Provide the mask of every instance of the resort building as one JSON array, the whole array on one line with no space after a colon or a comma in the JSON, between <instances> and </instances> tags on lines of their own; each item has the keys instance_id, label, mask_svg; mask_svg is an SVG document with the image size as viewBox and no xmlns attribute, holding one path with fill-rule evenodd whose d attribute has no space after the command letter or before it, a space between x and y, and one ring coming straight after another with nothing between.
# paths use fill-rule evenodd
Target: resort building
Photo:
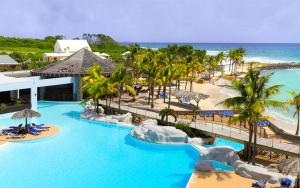
<instances>
[{"instance_id":1,"label":"resort building","mask_svg":"<svg viewBox=\"0 0 300 188\"><path fill-rule=\"evenodd\" d=\"M62 60L83 48L88 50L91 51L92 51L87 41L85 40L57 40L54 46L54 52L52 53L44 53L43 56L43 61L47 62L51 62L59 60ZM96 55L104 59L108 58L109 56L108 54L104 53L95 52L95 56Z\"/></svg>"},{"instance_id":2,"label":"resort building","mask_svg":"<svg viewBox=\"0 0 300 188\"><path fill-rule=\"evenodd\" d=\"M5 104L5 109L0 109L0 113L4 113L16 111L25 108L31 108L35 110L37 109L37 100L43 100L68 101L78 101L82 99L81 78L88 75L87 69L91 67L95 64L99 64L103 69L103 74L108 77L116 64L111 60L101 58L86 48L83 48L65 59L36 70L15 72L7 72L0 74L0 104Z\"/></svg>"},{"instance_id":3,"label":"resort building","mask_svg":"<svg viewBox=\"0 0 300 188\"><path fill-rule=\"evenodd\" d=\"M82 100L81 82L81 78L88 75L87 69L91 67L95 64L99 64L102 67L104 76L109 76L111 72L115 66L115 64L112 60L108 59L104 59L96 55L88 49L83 48L72 55L59 62L51 64L40 69L34 70L30 72L34 76L39 76L43 79L57 78L70 77L72 78L73 84L69 85L62 85L58 87L57 86L53 87L44 88L39 90L40 94L40 99L45 100L77 100ZM53 95L55 93L58 95Z\"/></svg>"},{"instance_id":4,"label":"resort building","mask_svg":"<svg viewBox=\"0 0 300 188\"><path fill-rule=\"evenodd\" d=\"M15 61L15 60L8 55L0 55L0 67L6 66L13 67L17 67L15 66L19 65L19 63Z\"/></svg>"}]
</instances>

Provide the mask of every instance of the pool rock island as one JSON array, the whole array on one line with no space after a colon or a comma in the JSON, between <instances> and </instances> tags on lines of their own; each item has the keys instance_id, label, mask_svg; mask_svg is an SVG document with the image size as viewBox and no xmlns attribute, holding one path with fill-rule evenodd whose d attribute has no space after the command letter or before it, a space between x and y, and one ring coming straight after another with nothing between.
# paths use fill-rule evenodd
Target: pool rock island
<instances>
[{"instance_id":1,"label":"pool rock island","mask_svg":"<svg viewBox=\"0 0 300 188\"><path fill-rule=\"evenodd\" d=\"M134 137L138 139L153 143L158 143L179 144L188 143L188 137L186 133L174 127L170 126L158 126L156 120L152 120L150 119L143 122L138 126L132 129L131 134Z\"/></svg>"}]
</instances>

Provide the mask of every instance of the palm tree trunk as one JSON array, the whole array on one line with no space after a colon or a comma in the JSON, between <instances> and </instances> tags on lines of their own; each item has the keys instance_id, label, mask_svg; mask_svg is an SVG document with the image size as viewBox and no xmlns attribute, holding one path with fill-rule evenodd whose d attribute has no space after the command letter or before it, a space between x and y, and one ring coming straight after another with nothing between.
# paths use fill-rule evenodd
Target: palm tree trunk
<instances>
[{"instance_id":1,"label":"palm tree trunk","mask_svg":"<svg viewBox=\"0 0 300 188\"><path fill-rule=\"evenodd\" d=\"M158 100L160 93L161 89L161 85L159 85L158 90L156 97Z\"/></svg>"},{"instance_id":2,"label":"palm tree trunk","mask_svg":"<svg viewBox=\"0 0 300 188\"><path fill-rule=\"evenodd\" d=\"M123 88L122 84L119 85L118 99L118 108L120 111L121 99L121 91L122 93L121 89Z\"/></svg>"},{"instance_id":3,"label":"palm tree trunk","mask_svg":"<svg viewBox=\"0 0 300 188\"><path fill-rule=\"evenodd\" d=\"M167 83L164 83L163 89L164 97L164 104L166 101L166 96L165 98L166 93L166 89L167 85L166 87Z\"/></svg>"},{"instance_id":4,"label":"palm tree trunk","mask_svg":"<svg viewBox=\"0 0 300 188\"><path fill-rule=\"evenodd\" d=\"M151 83L149 83L148 88L148 106L150 103L151 94L152 90Z\"/></svg>"},{"instance_id":5,"label":"palm tree trunk","mask_svg":"<svg viewBox=\"0 0 300 188\"><path fill-rule=\"evenodd\" d=\"M97 97L96 100L96 112L99 116L99 102Z\"/></svg>"},{"instance_id":6,"label":"palm tree trunk","mask_svg":"<svg viewBox=\"0 0 300 188\"><path fill-rule=\"evenodd\" d=\"M171 79L169 79L169 97L168 95L169 99L168 104L168 108L170 109L171 95Z\"/></svg>"},{"instance_id":7,"label":"palm tree trunk","mask_svg":"<svg viewBox=\"0 0 300 188\"><path fill-rule=\"evenodd\" d=\"M247 156L248 154L247 158L248 162L250 161L252 148L252 144L253 130L253 126L251 121L248 122L249 126L249 136L248 145L248 149Z\"/></svg>"},{"instance_id":8,"label":"palm tree trunk","mask_svg":"<svg viewBox=\"0 0 300 188\"><path fill-rule=\"evenodd\" d=\"M111 107L112 97L110 95L109 101L109 105L108 103L109 109Z\"/></svg>"},{"instance_id":9,"label":"palm tree trunk","mask_svg":"<svg viewBox=\"0 0 300 188\"><path fill-rule=\"evenodd\" d=\"M106 93L105 98L106 102L106 106L108 106L108 97Z\"/></svg>"},{"instance_id":10,"label":"palm tree trunk","mask_svg":"<svg viewBox=\"0 0 300 188\"><path fill-rule=\"evenodd\" d=\"M190 92L194 91L193 90L193 80L191 78L190 83Z\"/></svg>"},{"instance_id":11,"label":"palm tree trunk","mask_svg":"<svg viewBox=\"0 0 300 188\"><path fill-rule=\"evenodd\" d=\"M186 91L187 88L188 78L186 78L185 89Z\"/></svg>"},{"instance_id":12,"label":"palm tree trunk","mask_svg":"<svg viewBox=\"0 0 300 188\"><path fill-rule=\"evenodd\" d=\"M298 136L299 135L299 131L300 117L300 111L297 112L297 118L298 116L297 120L298 118L297 123L297 125L296 134L294 135Z\"/></svg>"},{"instance_id":13,"label":"palm tree trunk","mask_svg":"<svg viewBox=\"0 0 300 188\"><path fill-rule=\"evenodd\" d=\"M154 82L150 85L152 85L151 88L151 99L152 97L151 104L151 108L154 108Z\"/></svg>"},{"instance_id":14,"label":"palm tree trunk","mask_svg":"<svg viewBox=\"0 0 300 188\"><path fill-rule=\"evenodd\" d=\"M257 126L255 122L254 127L254 141L253 148L252 161L252 165L255 165L256 159L255 161L256 154L257 140Z\"/></svg>"}]
</instances>

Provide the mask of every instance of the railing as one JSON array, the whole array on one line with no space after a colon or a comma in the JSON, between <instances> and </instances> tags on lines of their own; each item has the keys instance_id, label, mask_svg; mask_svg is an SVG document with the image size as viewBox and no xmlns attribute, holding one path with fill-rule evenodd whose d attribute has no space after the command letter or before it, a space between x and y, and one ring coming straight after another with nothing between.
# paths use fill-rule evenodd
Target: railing
<instances>
[{"instance_id":1,"label":"railing","mask_svg":"<svg viewBox=\"0 0 300 188\"><path fill-rule=\"evenodd\" d=\"M210 133L219 136L228 138L239 142L244 143L248 142L249 136L248 132L244 131L244 130L222 124L218 124L213 122L209 122L201 121L197 120L193 122L187 119L177 118L177 122L184 122L190 124L190 127ZM271 138L263 138L258 135L257 140L257 145L267 148L271 148L271 149L282 153L288 155L298 155L300 151L300 145L293 143L283 142L283 140ZM130 106L123 102L122 101L120 108L122 110L136 114L142 115L150 118L157 119L162 119L157 112L151 111ZM112 108L118 108L118 104L112 102L111 105ZM169 122L175 123L175 119L173 117L169 117ZM100 101L100 104L105 105L105 101Z\"/></svg>"}]
</instances>

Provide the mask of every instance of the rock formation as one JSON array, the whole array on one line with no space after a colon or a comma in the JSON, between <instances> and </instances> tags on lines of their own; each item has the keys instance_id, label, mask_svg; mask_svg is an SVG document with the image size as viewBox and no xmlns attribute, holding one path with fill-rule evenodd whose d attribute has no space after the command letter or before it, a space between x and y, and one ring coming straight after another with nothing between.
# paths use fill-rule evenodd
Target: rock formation
<instances>
[{"instance_id":1,"label":"rock formation","mask_svg":"<svg viewBox=\"0 0 300 188\"><path fill-rule=\"evenodd\" d=\"M158 126L156 120L147 120L143 122L138 126L132 129L131 134L134 137L138 139L154 143L187 143L188 141L188 137L186 133L174 127L170 126Z\"/></svg>"}]
</instances>

